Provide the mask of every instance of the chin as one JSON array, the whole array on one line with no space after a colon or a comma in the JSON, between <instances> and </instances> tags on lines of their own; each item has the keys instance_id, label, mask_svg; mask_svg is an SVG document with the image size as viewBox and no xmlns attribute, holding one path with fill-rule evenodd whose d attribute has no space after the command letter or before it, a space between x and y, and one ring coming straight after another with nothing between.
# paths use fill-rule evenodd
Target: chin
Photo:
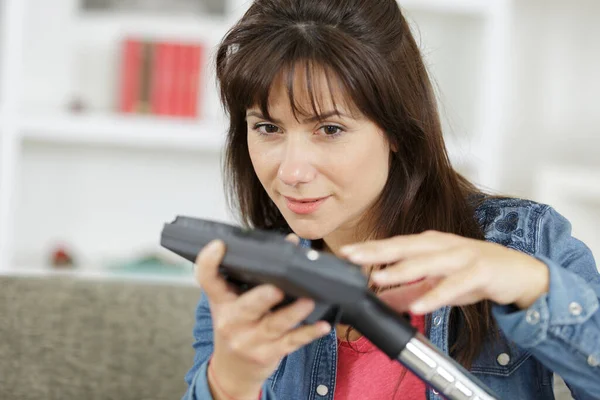
<instances>
[{"instance_id":1,"label":"chin","mask_svg":"<svg viewBox=\"0 0 600 400\"><path fill-rule=\"evenodd\" d=\"M303 239L312 240L316 240L324 238L328 234L333 230L328 228L318 221L304 221L296 219L292 220L287 219L288 224L294 233L298 236Z\"/></svg>"}]
</instances>

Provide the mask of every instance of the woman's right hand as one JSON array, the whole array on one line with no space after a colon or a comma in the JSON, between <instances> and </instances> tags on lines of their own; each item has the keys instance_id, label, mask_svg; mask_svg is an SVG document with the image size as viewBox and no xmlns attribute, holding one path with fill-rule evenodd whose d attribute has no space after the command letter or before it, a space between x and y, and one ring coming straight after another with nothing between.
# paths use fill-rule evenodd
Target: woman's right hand
<instances>
[{"instance_id":1,"label":"woman's right hand","mask_svg":"<svg viewBox=\"0 0 600 400\"><path fill-rule=\"evenodd\" d=\"M285 294L273 285L258 286L240 295L218 274L218 268L225 253L225 244L221 241L213 241L200 252L196 261L196 278L210 303L214 335L214 350L210 364L208 379L214 398L257 399L264 382L275 370L283 357L330 332L331 327L327 322L321 321L315 324L297 327L314 309L314 301L310 299L300 299L293 303L274 312L269 311L283 300ZM298 238L291 234L287 240L298 243Z\"/></svg>"}]
</instances>

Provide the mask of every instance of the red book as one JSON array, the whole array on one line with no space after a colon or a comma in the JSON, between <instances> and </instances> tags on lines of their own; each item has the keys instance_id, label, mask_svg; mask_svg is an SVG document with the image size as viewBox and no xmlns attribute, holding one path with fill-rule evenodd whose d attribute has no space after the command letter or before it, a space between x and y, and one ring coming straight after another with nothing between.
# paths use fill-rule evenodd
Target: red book
<instances>
[{"instance_id":1,"label":"red book","mask_svg":"<svg viewBox=\"0 0 600 400\"><path fill-rule=\"evenodd\" d=\"M158 93L159 92L161 97L157 100L159 104L157 105L158 115L167 116L172 115L174 107L174 103L172 94L174 90L176 72L175 69L175 45L172 43L161 43L161 59L160 64L161 70L157 73L160 77Z\"/></svg>"},{"instance_id":2,"label":"red book","mask_svg":"<svg viewBox=\"0 0 600 400\"><path fill-rule=\"evenodd\" d=\"M189 45L185 44L180 44L179 48L177 69L178 83L176 97L176 106L177 104L175 115L179 117L184 117L186 114L188 91L189 81L188 73L189 75L189 52L188 54Z\"/></svg>"},{"instance_id":3,"label":"red book","mask_svg":"<svg viewBox=\"0 0 600 400\"><path fill-rule=\"evenodd\" d=\"M140 94L140 81L142 58L142 45L141 41L130 38L123 41L121 56L121 76L119 106L119 111L125 113L132 113L136 112Z\"/></svg>"},{"instance_id":4,"label":"red book","mask_svg":"<svg viewBox=\"0 0 600 400\"><path fill-rule=\"evenodd\" d=\"M185 83L185 77L183 72L184 54L184 45L178 43L174 45L174 55L173 53L174 61L173 67L174 75L174 82L171 93L172 107L170 115L175 116L181 116L183 108L183 91Z\"/></svg>"},{"instance_id":5,"label":"red book","mask_svg":"<svg viewBox=\"0 0 600 400\"><path fill-rule=\"evenodd\" d=\"M165 46L162 42L158 42L154 44L153 72L152 76L151 93L151 113L154 115L161 115L162 112L161 108L162 104L162 100L164 97L164 86L163 82L164 78L164 74L165 54L164 55Z\"/></svg>"},{"instance_id":6,"label":"red book","mask_svg":"<svg viewBox=\"0 0 600 400\"><path fill-rule=\"evenodd\" d=\"M189 102L188 115L191 117L197 118L201 115L200 108L202 105L200 102L200 84L203 83L201 77L201 73L204 69L200 66L204 65L204 47L199 44L191 47L191 61L190 72L191 77L189 97Z\"/></svg>"},{"instance_id":7,"label":"red book","mask_svg":"<svg viewBox=\"0 0 600 400\"><path fill-rule=\"evenodd\" d=\"M187 118L191 117L191 94L193 83L192 71L193 67L192 62L192 45L188 44L183 47L182 58L181 71L183 79L182 78L181 100L182 104L180 116Z\"/></svg>"},{"instance_id":8,"label":"red book","mask_svg":"<svg viewBox=\"0 0 600 400\"><path fill-rule=\"evenodd\" d=\"M189 118L197 118L199 114L199 106L200 100L199 96L204 52L202 44L183 44L167 42L160 42L155 44L152 68L151 107L153 115L166 116L173 116Z\"/></svg>"}]
</instances>

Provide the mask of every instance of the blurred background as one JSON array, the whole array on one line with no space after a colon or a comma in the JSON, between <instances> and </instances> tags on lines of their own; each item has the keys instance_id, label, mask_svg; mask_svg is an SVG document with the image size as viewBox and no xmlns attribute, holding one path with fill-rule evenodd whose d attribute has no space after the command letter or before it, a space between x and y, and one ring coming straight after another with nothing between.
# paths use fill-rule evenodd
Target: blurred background
<instances>
[{"instance_id":1,"label":"blurred background","mask_svg":"<svg viewBox=\"0 0 600 400\"><path fill-rule=\"evenodd\" d=\"M178 264L157 246L162 225L179 213L234 222L225 206L220 173L220 159L226 124L217 94L212 67L215 46L248 5L248 0L52 0L2 0L0 83L0 271L47 273L52 265L88 271L128 270L147 273L163 271L162 262ZM600 235L595 228L600 219L600 113L598 107L600 56L600 27L595 22L600 3L593 0L408 0L400 2L416 33L438 89L448 146L457 169L483 187L498 193L530 198L552 205L573 221L575 234L600 253ZM177 274L178 268L168 268L166 272Z\"/></svg>"},{"instance_id":2,"label":"blurred background","mask_svg":"<svg viewBox=\"0 0 600 400\"><path fill-rule=\"evenodd\" d=\"M162 224L180 213L234 222L224 203L220 170L220 158L226 123L217 95L212 67L215 45L249 4L243 0L179 0L175 1L95 0L3 0L0 62L0 142L2 158L0 166L0 270L45 272L53 265L105 272L119 266L141 272L162 272L162 262L174 262L157 245ZM600 3L593 0L408 0L400 3L413 26L438 89L448 145L457 169L483 187L496 192L530 198L552 205L573 221L575 233L598 253L600 238L594 226L600 221L600 115L596 96L600 91L600 48L597 42L600 30L593 17L600 11Z\"/></svg>"},{"instance_id":3,"label":"blurred background","mask_svg":"<svg viewBox=\"0 0 600 400\"><path fill-rule=\"evenodd\" d=\"M221 151L227 126L217 95L212 64L216 44L250 4L245 0L0 0L0 273L7 275L61 276L65 275L193 284L189 266L161 250L158 243L163 224L182 214L235 223L225 204L220 173ZM593 0L409 0L399 1L415 30L438 91L448 146L456 168L485 189L498 193L529 198L551 205L573 222L574 233L600 255L600 144L600 24L600 2Z\"/></svg>"}]
</instances>

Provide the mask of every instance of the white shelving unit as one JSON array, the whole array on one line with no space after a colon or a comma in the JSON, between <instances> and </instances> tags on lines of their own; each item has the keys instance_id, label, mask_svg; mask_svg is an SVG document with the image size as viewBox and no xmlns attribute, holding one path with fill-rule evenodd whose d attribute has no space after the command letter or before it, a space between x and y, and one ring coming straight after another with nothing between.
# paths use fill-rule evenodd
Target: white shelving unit
<instances>
[{"instance_id":1,"label":"white shelving unit","mask_svg":"<svg viewBox=\"0 0 600 400\"><path fill-rule=\"evenodd\" d=\"M0 272L46 271L44 261L51 246L59 240L73 244L86 263L102 257L130 256L139 249L156 249L161 223L179 213L231 221L223 202L220 177L220 156L226 128L210 71L205 76L202 121L121 116L111 113L109 105L113 95L107 82L114 81L118 40L126 33L139 33L162 38L203 40L213 47L250 2L243 0L230 0L227 15L222 17L193 17L76 15L76 0L26 0L3 0L2 65L0 129L2 156L0 171ZM403 0L401 5L411 20L418 25L422 45L434 77L439 84L448 132L448 148L457 167L483 186L493 187L497 181L497 149L501 147L500 134L507 74L505 67L510 0ZM83 97L92 110L81 114L69 114L65 104L74 95ZM120 208L116 199L120 194L125 198Z\"/></svg>"},{"instance_id":2,"label":"white shelving unit","mask_svg":"<svg viewBox=\"0 0 600 400\"><path fill-rule=\"evenodd\" d=\"M400 2L401 6L409 10L415 10L441 13L484 15L490 13L492 9L492 5L493 1L479 0L453 0L449 1L445 0L404 0Z\"/></svg>"},{"instance_id":3,"label":"white shelving unit","mask_svg":"<svg viewBox=\"0 0 600 400\"><path fill-rule=\"evenodd\" d=\"M22 53L22 22L24 18L24 2L4 0L1 3L2 31L1 35L2 44L1 49L3 53L0 57L2 61L0 88L0 120L2 124L0 128L0 270L9 268L10 258L12 247L11 237L14 220L13 210L15 181L21 148L17 137L18 131L18 126L17 108L20 101L20 67L19 63Z\"/></svg>"},{"instance_id":4,"label":"white shelving unit","mask_svg":"<svg viewBox=\"0 0 600 400\"><path fill-rule=\"evenodd\" d=\"M184 151L211 152L217 152L222 150L225 138L224 123L196 121L175 121L164 118L158 118L131 116L89 115L63 115L38 116L25 120L21 120L18 129L19 139L23 141L72 144L107 145L143 149L166 149Z\"/></svg>"},{"instance_id":5,"label":"white shelving unit","mask_svg":"<svg viewBox=\"0 0 600 400\"><path fill-rule=\"evenodd\" d=\"M37 266L33 267L17 268L4 270L0 270L0 275L20 276L40 278L47 277L57 277L74 278L88 280L108 280L142 282L172 285L193 286L197 285L191 273L189 276L171 276L163 274L148 274L142 275L138 273L118 273L99 270L54 270L47 268L42 268Z\"/></svg>"}]
</instances>

